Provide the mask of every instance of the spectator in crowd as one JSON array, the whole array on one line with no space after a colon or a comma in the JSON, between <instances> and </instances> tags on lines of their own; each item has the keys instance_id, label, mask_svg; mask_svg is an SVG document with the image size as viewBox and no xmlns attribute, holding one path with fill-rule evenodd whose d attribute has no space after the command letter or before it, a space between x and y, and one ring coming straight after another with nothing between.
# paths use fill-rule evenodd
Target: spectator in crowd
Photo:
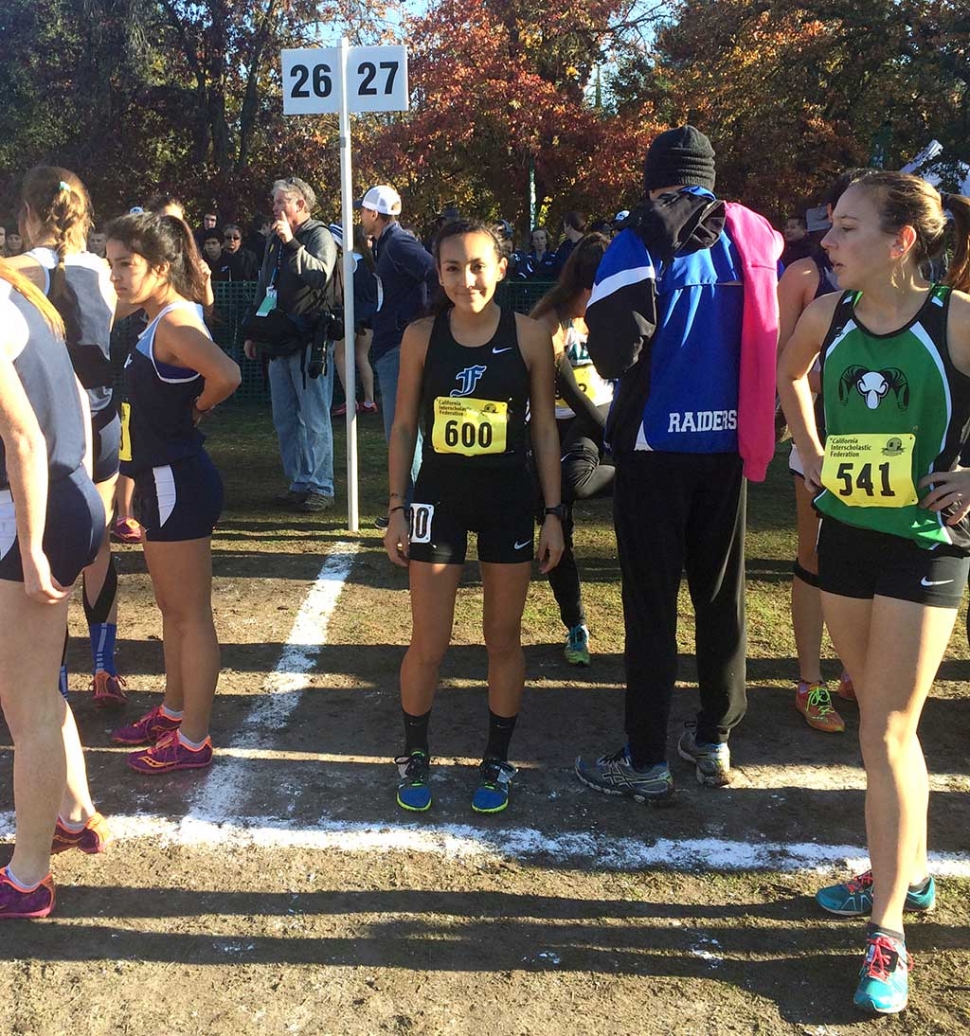
<instances>
[{"instance_id":1,"label":"spectator in crowd","mask_svg":"<svg viewBox=\"0 0 970 1036\"><path fill-rule=\"evenodd\" d=\"M276 499L310 513L328 510L334 502L332 425L330 414L333 386L333 366L321 351L328 330L326 318L332 307L330 284L336 260L336 245L326 225L311 217L318 204L314 190L298 176L274 181L271 192L274 216L273 237L267 248L257 283L254 312L246 322L245 356L255 360L258 349L268 360L272 408L288 489Z\"/></svg>"},{"instance_id":2,"label":"spectator in crowd","mask_svg":"<svg viewBox=\"0 0 970 1036\"><path fill-rule=\"evenodd\" d=\"M194 237L200 253L204 254L204 245L205 237L208 232L216 230L218 223L218 216L216 212L210 210L204 214L201 228L194 232ZM184 218L184 214L181 218Z\"/></svg>"},{"instance_id":3,"label":"spectator in crowd","mask_svg":"<svg viewBox=\"0 0 970 1036\"><path fill-rule=\"evenodd\" d=\"M235 224L229 224L223 229L222 238L221 255L212 268L214 281L254 281L258 279L259 268L254 254L242 247L243 237L241 228Z\"/></svg>"},{"instance_id":4,"label":"spectator in crowd","mask_svg":"<svg viewBox=\"0 0 970 1036\"><path fill-rule=\"evenodd\" d=\"M202 255L212 275L222 263L222 235L218 229L214 228L205 231L203 237Z\"/></svg>"},{"instance_id":5,"label":"spectator in crowd","mask_svg":"<svg viewBox=\"0 0 970 1036\"><path fill-rule=\"evenodd\" d=\"M359 223L355 225L354 244L352 252L353 274L352 290L355 334L354 349L356 369L359 374L364 400L356 405L356 411L368 414L377 414L378 408L374 400L374 377L369 358L373 318L378 305L379 293L376 266L367 236ZM339 341L334 348L338 375L346 391L346 361L344 343ZM329 228L339 248L343 248L343 232L340 224L332 223ZM338 300L344 297L345 287L342 280L342 265L338 263L336 273L340 288L336 295ZM348 405L346 400L333 410L333 416L346 416Z\"/></svg>"},{"instance_id":6,"label":"spectator in crowd","mask_svg":"<svg viewBox=\"0 0 970 1036\"><path fill-rule=\"evenodd\" d=\"M557 275L556 264L556 254L550 249L548 231L541 227L537 227L532 231L531 238L532 250L518 264L519 276L525 279L544 280L555 280Z\"/></svg>"},{"instance_id":7,"label":"spectator in crowd","mask_svg":"<svg viewBox=\"0 0 970 1036\"><path fill-rule=\"evenodd\" d=\"M255 255L258 266L262 264L269 236L272 232L272 220L263 214L258 214L251 219L250 230L245 239L245 247Z\"/></svg>"},{"instance_id":8,"label":"spectator in crowd","mask_svg":"<svg viewBox=\"0 0 970 1036\"><path fill-rule=\"evenodd\" d=\"M402 205L399 193L391 185L379 185L369 189L355 205L360 211L360 221L365 233L374 239L377 270L383 296L380 307L374 315L371 359L380 384L385 438L389 440L394 417L400 362L400 348L404 329L428 307L430 282L436 271L433 257L421 244L402 229L399 223ZM416 478L421 449L420 434L411 463L412 482ZM378 527L386 528L386 517L378 518Z\"/></svg>"},{"instance_id":9,"label":"spectator in crowd","mask_svg":"<svg viewBox=\"0 0 970 1036\"><path fill-rule=\"evenodd\" d=\"M103 259L107 256L105 250L106 242L106 236L104 232L93 226L87 236L87 251Z\"/></svg>"},{"instance_id":10,"label":"spectator in crowd","mask_svg":"<svg viewBox=\"0 0 970 1036\"><path fill-rule=\"evenodd\" d=\"M17 225L13 224L6 228L6 246L4 256L10 258L21 254L25 251L24 242Z\"/></svg>"},{"instance_id":11,"label":"spectator in crowd","mask_svg":"<svg viewBox=\"0 0 970 1036\"><path fill-rule=\"evenodd\" d=\"M615 237L623 228L626 220L630 214L629 210L623 209L616 213L612 221L610 233L611 237Z\"/></svg>"},{"instance_id":12,"label":"spectator in crowd","mask_svg":"<svg viewBox=\"0 0 970 1036\"><path fill-rule=\"evenodd\" d=\"M587 217L579 211L571 210L565 214L563 221L563 239L557 250L555 258L555 273L557 277L575 246L587 232Z\"/></svg>"},{"instance_id":13,"label":"spectator in crowd","mask_svg":"<svg viewBox=\"0 0 970 1036\"><path fill-rule=\"evenodd\" d=\"M586 314L589 353L602 377L619 379L606 435L615 457L614 516L622 579L626 680L626 743L617 751L594 760L576 758L576 775L595 790L655 803L671 796L674 782L667 760L667 731L678 666L677 627L680 576L685 569L695 612L695 638L701 710L679 739L678 753L694 765L699 783L716 788L730 782L729 734L746 712L744 550L746 479L762 480L774 451L774 372L778 330L777 263L783 241L764 218L746 208L716 200L714 151L707 137L689 124L660 134L649 147L643 171L648 200L632 214L602 260Z\"/></svg>"},{"instance_id":14,"label":"spectator in crowd","mask_svg":"<svg viewBox=\"0 0 970 1036\"><path fill-rule=\"evenodd\" d=\"M806 218L801 215L792 215L786 221L783 233L786 245L781 260L786 267L795 261L809 257L813 251L813 244L809 234Z\"/></svg>"}]
</instances>

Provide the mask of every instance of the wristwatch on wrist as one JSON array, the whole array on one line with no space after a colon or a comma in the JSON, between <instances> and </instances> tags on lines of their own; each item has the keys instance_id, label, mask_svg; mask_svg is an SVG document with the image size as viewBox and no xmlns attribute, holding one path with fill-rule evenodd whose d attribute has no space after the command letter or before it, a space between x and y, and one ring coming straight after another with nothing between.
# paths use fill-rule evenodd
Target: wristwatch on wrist
<instances>
[{"instance_id":1,"label":"wristwatch on wrist","mask_svg":"<svg viewBox=\"0 0 970 1036\"><path fill-rule=\"evenodd\" d=\"M545 515L551 515L557 517L562 521L566 518L567 509L565 504L560 503L559 505L545 507L544 512Z\"/></svg>"}]
</instances>

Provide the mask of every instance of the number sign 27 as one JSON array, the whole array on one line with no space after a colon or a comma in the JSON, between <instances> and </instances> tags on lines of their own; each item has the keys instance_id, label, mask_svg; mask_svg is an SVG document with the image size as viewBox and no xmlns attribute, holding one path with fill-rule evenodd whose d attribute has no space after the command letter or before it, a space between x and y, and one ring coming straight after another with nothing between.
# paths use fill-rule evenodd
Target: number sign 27
<instances>
[{"instance_id":1,"label":"number sign 27","mask_svg":"<svg viewBox=\"0 0 970 1036\"><path fill-rule=\"evenodd\" d=\"M348 107L351 112L401 111L408 109L408 77L406 48L401 46L350 47L347 67ZM335 113L340 110L339 48L282 50L282 65L284 114L318 114Z\"/></svg>"}]
</instances>

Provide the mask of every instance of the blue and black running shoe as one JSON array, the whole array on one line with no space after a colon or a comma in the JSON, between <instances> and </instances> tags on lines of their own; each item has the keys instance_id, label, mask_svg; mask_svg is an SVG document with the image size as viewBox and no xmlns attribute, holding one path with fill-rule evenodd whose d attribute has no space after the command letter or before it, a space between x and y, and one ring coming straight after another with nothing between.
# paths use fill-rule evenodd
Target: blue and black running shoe
<instances>
[{"instance_id":1,"label":"blue and black running shoe","mask_svg":"<svg viewBox=\"0 0 970 1036\"><path fill-rule=\"evenodd\" d=\"M493 814L505 810L508 806L512 781L516 773L516 768L509 762L496 758L485 758L480 765L480 783L475 792L471 803L473 811L485 814Z\"/></svg>"},{"instance_id":2,"label":"blue and black running shoe","mask_svg":"<svg viewBox=\"0 0 970 1036\"><path fill-rule=\"evenodd\" d=\"M396 757L395 762L398 767L400 778L397 793L397 802L400 807L408 811L425 812L432 806L432 798L430 786L430 759L427 753L419 750L407 756Z\"/></svg>"}]
</instances>

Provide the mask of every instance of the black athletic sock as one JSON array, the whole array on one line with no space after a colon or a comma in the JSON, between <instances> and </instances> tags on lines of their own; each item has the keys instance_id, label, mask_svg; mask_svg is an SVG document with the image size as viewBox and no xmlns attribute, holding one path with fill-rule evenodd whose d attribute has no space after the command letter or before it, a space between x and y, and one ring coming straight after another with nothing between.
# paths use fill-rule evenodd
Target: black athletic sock
<instances>
[{"instance_id":1,"label":"black athletic sock","mask_svg":"<svg viewBox=\"0 0 970 1036\"><path fill-rule=\"evenodd\" d=\"M405 744L404 755L408 756L417 751L422 751L426 754L430 754L429 750L428 733L431 709L422 715L411 715L402 709L405 734Z\"/></svg>"},{"instance_id":2,"label":"black athletic sock","mask_svg":"<svg viewBox=\"0 0 970 1036\"><path fill-rule=\"evenodd\" d=\"M878 934L883 934L899 942L904 943L905 939L904 933L895 931L883 926L869 922L866 929L867 939L871 938Z\"/></svg>"},{"instance_id":3,"label":"black athletic sock","mask_svg":"<svg viewBox=\"0 0 970 1036\"><path fill-rule=\"evenodd\" d=\"M928 890L931 879L928 874L927 877L919 883L909 885L909 891L915 894L923 894Z\"/></svg>"},{"instance_id":4,"label":"black athletic sock","mask_svg":"<svg viewBox=\"0 0 970 1036\"><path fill-rule=\"evenodd\" d=\"M502 717L489 710L489 727L488 740L485 751L485 758L497 758L504 761L508 761L508 750L517 719L517 715L510 717Z\"/></svg>"}]
</instances>

